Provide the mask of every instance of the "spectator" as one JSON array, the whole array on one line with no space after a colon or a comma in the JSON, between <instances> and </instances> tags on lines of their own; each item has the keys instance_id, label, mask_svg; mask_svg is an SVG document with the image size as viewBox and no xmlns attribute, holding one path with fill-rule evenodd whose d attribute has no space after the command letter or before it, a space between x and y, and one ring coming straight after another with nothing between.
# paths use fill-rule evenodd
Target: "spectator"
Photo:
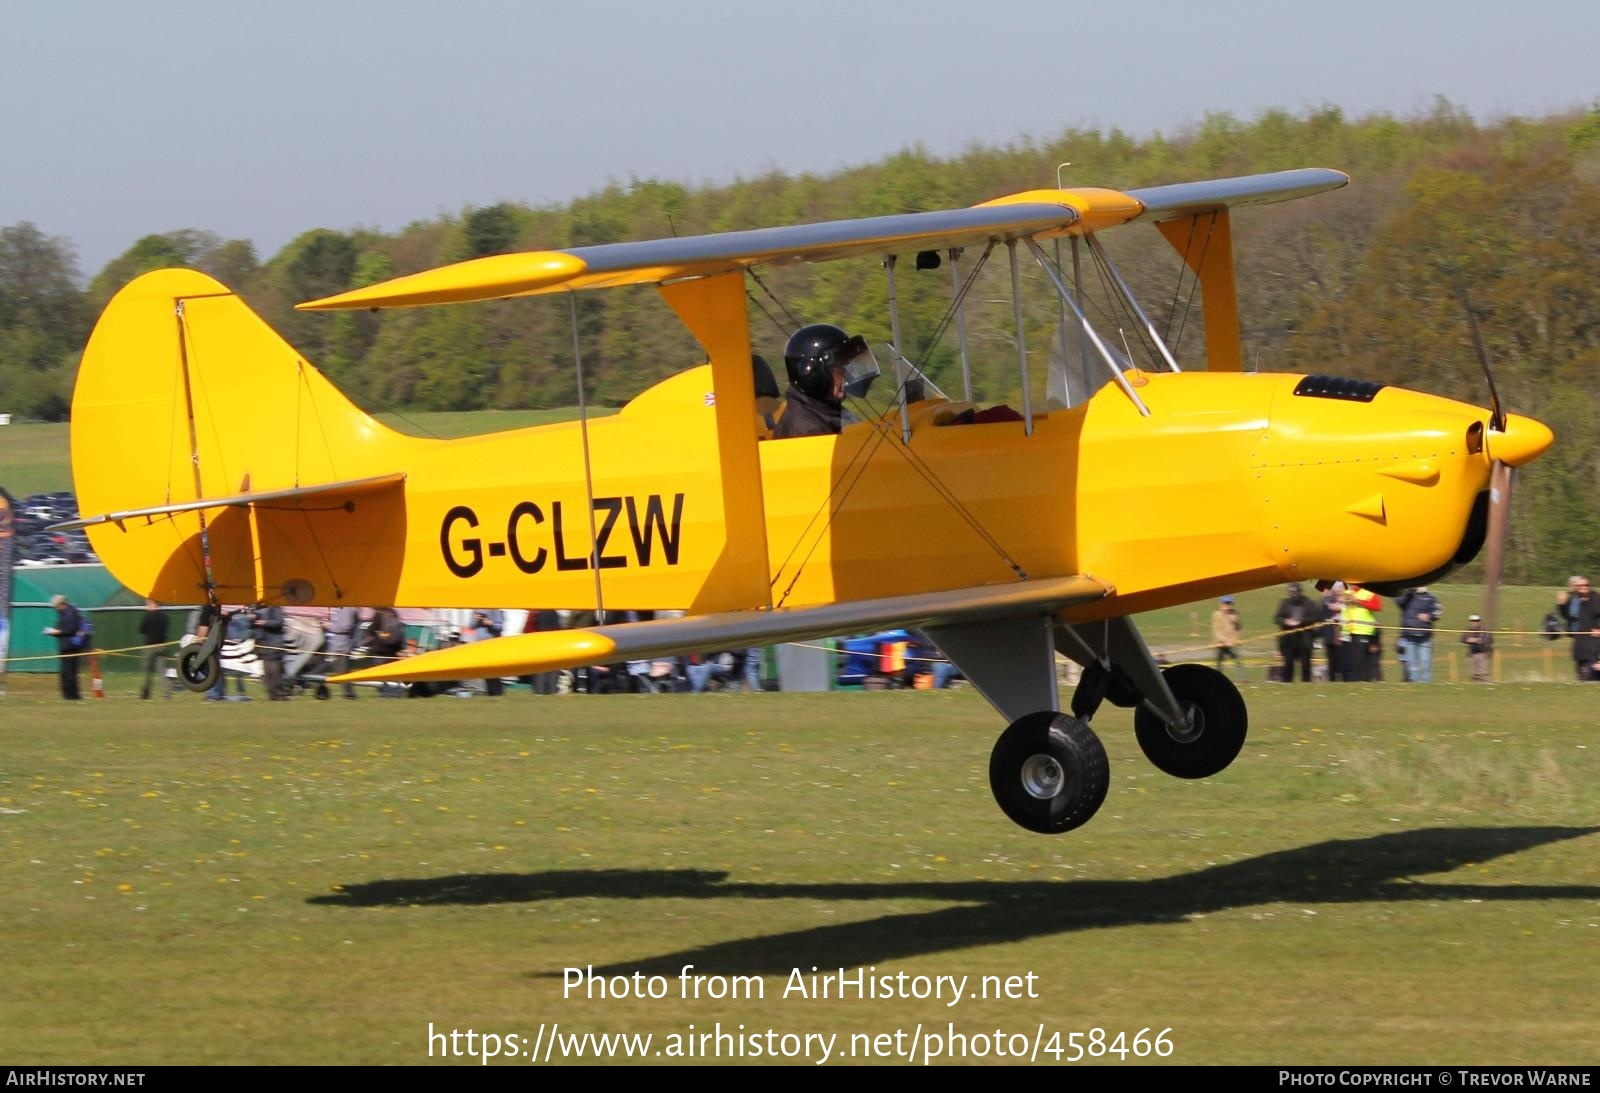
<instances>
[{"instance_id":1,"label":"spectator","mask_svg":"<svg viewBox=\"0 0 1600 1093\"><path fill-rule=\"evenodd\" d=\"M1283 658L1283 682L1294 681L1296 665L1300 670L1301 681L1311 682L1312 627L1322 620L1321 604L1304 596L1300 582L1292 582L1287 587L1287 597L1280 602L1273 621L1280 632L1278 640L1280 652Z\"/></svg>"},{"instance_id":2,"label":"spectator","mask_svg":"<svg viewBox=\"0 0 1600 1093\"><path fill-rule=\"evenodd\" d=\"M398 659L405 647L405 632L403 623L392 607L375 608L367 626L368 637L366 643L369 656L385 660Z\"/></svg>"},{"instance_id":3,"label":"spectator","mask_svg":"<svg viewBox=\"0 0 1600 1093\"><path fill-rule=\"evenodd\" d=\"M1425 586L1404 591L1395 601L1402 611L1402 631L1398 647L1402 661L1404 682L1432 683L1432 636L1435 624L1442 614L1441 604Z\"/></svg>"},{"instance_id":4,"label":"spectator","mask_svg":"<svg viewBox=\"0 0 1600 1093\"><path fill-rule=\"evenodd\" d=\"M692 654L687 658L686 671L690 684L690 690L694 693L702 693L708 691L714 683L725 682L729 675L724 665L724 657L731 661L735 654L727 652L716 652L707 654Z\"/></svg>"},{"instance_id":5,"label":"spectator","mask_svg":"<svg viewBox=\"0 0 1600 1093\"><path fill-rule=\"evenodd\" d=\"M915 676L931 673L931 689L947 689L953 680L963 678L957 666L947 658L941 649L921 630L911 631L913 644L910 651L915 658L910 667L910 686L915 686Z\"/></svg>"},{"instance_id":6,"label":"spectator","mask_svg":"<svg viewBox=\"0 0 1600 1093\"><path fill-rule=\"evenodd\" d=\"M1375 669L1374 663L1381 648L1377 643L1377 612L1381 607L1381 598L1352 581L1343 596L1343 617L1345 622L1346 652L1345 672L1347 681L1356 682L1381 681L1381 672Z\"/></svg>"},{"instance_id":7,"label":"spectator","mask_svg":"<svg viewBox=\"0 0 1600 1093\"><path fill-rule=\"evenodd\" d=\"M360 610L354 607L337 607L331 613L327 625L326 651L331 664L330 675L342 674L350 669L351 654L360 628ZM346 681L342 686L343 696L348 699L356 699L357 695L352 684Z\"/></svg>"},{"instance_id":8,"label":"spectator","mask_svg":"<svg viewBox=\"0 0 1600 1093\"><path fill-rule=\"evenodd\" d=\"M1483 629L1481 616L1474 614L1469 617L1468 628L1463 634L1461 640L1468 648L1468 656L1473 682L1492 682L1490 666L1494 643L1493 634Z\"/></svg>"},{"instance_id":9,"label":"spectator","mask_svg":"<svg viewBox=\"0 0 1600 1093\"><path fill-rule=\"evenodd\" d=\"M274 606L258 606L250 614L255 653L260 660L263 668L264 684L269 701L287 700L288 695L283 676L285 629L284 617L281 608Z\"/></svg>"},{"instance_id":10,"label":"spectator","mask_svg":"<svg viewBox=\"0 0 1600 1093\"><path fill-rule=\"evenodd\" d=\"M764 650L761 646L744 649L742 669L745 690L750 693L759 693L763 690L762 679L762 667Z\"/></svg>"},{"instance_id":11,"label":"spectator","mask_svg":"<svg viewBox=\"0 0 1600 1093\"><path fill-rule=\"evenodd\" d=\"M1345 655L1343 625L1343 595L1345 588L1344 582L1336 581L1324 593L1322 599L1322 609L1325 622L1321 629L1321 640L1324 648L1328 682L1343 681Z\"/></svg>"},{"instance_id":12,"label":"spectator","mask_svg":"<svg viewBox=\"0 0 1600 1093\"><path fill-rule=\"evenodd\" d=\"M547 609L528 610L524 625L523 633L559 630L561 626L559 612ZM533 694L550 695L557 693L558 672L541 672L522 677L528 683Z\"/></svg>"},{"instance_id":13,"label":"spectator","mask_svg":"<svg viewBox=\"0 0 1600 1093\"><path fill-rule=\"evenodd\" d=\"M168 643L169 621L160 604L155 599L147 599L145 603L146 611L141 620L139 630L142 643L147 647L142 651L145 670L141 699L150 699L151 686L166 652L165 648Z\"/></svg>"},{"instance_id":14,"label":"spectator","mask_svg":"<svg viewBox=\"0 0 1600 1093\"><path fill-rule=\"evenodd\" d=\"M1240 624L1232 596L1223 596L1211 619L1211 631L1216 650L1216 667L1218 671L1223 670L1224 662L1230 660L1242 671L1243 666L1236 649L1240 631Z\"/></svg>"},{"instance_id":15,"label":"spectator","mask_svg":"<svg viewBox=\"0 0 1600 1093\"><path fill-rule=\"evenodd\" d=\"M1600 667L1596 666L1600 658L1600 597L1593 592L1587 578L1578 578L1573 602L1577 603L1573 644L1576 676L1579 681L1594 681L1600 678Z\"/></svg>"},{"instance_id":16,"label":"spectator","mask_svg":"<svg viewBox=\"0 0 1600 1093\"><path fill-rule=\"evenodd\" d=\"M474 642L492 639L501 636L504 626L504 616L501 610L476 610L473 614L468 630L463 635L464 642ZM503 683L499 676L485 678L485 689L488 696L495 697L503 695Z\"/></svg>"},{"instance_id":17,"label":"spectator","mask_svg":"<svg viewBox=\"0 0 1600 1093\"><path fill-rule=\"evenodd\" d=\"M83 627L80 613L61 593L51 597L51 606L57 613L56 626L45 628L45 634L56 638L59 658L59 683L62 699L67 700L80 700L79 681L82 647L84 643L82 632Z\"/></svg>"}]
</instances>

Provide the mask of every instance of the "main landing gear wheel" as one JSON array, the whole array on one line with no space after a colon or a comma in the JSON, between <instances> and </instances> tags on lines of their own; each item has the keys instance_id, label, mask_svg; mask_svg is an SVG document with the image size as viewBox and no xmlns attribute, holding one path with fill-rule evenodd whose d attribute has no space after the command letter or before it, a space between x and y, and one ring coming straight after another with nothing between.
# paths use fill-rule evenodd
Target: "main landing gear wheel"
<instances>
[{"instance_id":1,"label":"main landing gear wheel","mask_svg":"<svg viewBox=\"0 0 1600 1093\"><path fill-rule=\"evenodd\" d=\"M989 781L998 805L1012 821L1031 831L1050 834L1072 830L1087 822L1104 802L1109 782L1109 762L1100 740L1083 720L1051 711L1045 711L1022 717L1008 726L998 739L990 756Z\"/></svg>"},{"instance_id":2,"label":"main landing gear wheel","mask_svg":"<svg viewBox=\"0 0 1600 1093\"><path fill-rule=\"evenodd\" d=\"M183 648L178 654L176 661L177 677L187 689L197 692L209 691L219 679L222 671L219 652L206 649L204 642L198 642Z\"/></svg>"},{"instance_id":3,"label":"main landing gear wheel","mask_svg":"<svg viewBox=\"0 0 1600 1093\"><path fill-rule=\"evenodd\" d=\"M1162 675L1188 717L1186 725L1170 726L1159 716L1142 706L1134 712L1136 739L1147 758L1161 771L1179 778L1198 779L1213 776L1228 767L1241 751L1247 732L1247 708L1235 685L1222 673L1204 665L1182 664L1166 668Z\"/></svg>"}]
</instances>

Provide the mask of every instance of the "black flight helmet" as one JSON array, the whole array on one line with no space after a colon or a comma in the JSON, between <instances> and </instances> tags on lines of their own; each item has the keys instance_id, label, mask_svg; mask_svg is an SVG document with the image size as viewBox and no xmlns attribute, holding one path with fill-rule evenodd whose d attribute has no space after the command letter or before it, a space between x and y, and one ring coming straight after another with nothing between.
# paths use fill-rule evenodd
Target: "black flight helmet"
<instances>
[{"instance_id":1,"label":"black flight helmet","mask_svg":"<svg viewBox=\"0 0 1600 1093\"><path fill-rule=\"evenodd\" d=\"M812 324L801 328L789 340L785 349L785 361L788 378L795 388L812 398L836 404L839 400L834 397L834 369L843 367L866 348L863 338L850 336L841 328L828 324Z\"/></svg>"}]
</instances>

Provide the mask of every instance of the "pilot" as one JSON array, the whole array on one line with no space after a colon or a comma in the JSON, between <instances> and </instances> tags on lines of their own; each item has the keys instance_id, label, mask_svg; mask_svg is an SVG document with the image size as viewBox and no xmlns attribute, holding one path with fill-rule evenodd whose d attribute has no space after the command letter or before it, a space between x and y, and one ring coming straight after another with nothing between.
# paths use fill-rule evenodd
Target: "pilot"
<instances>
[{"instance_id":1,"label":"pilot","mask_svg":"<svg viewBox=\"0 0 1600 1093\"><path fill-rule=\"evenodd\" d=\"M842 406L847 387L847 369L852 362L864 356L871 359L864 338L850 336L841 328L828 324L812 324L801 328L789 340L785 349L785 363L790 385L787 395L787 406L773 432L774 439L836 434L840 431Z\"/></svg>"}]
</instances>

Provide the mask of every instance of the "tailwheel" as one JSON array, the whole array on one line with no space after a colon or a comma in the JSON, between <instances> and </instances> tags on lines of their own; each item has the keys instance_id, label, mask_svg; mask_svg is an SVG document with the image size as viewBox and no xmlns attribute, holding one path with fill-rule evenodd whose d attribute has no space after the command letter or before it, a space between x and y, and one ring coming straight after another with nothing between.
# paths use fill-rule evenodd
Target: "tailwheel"
<instances>
[{"instance_id":1,"label":"tailwheel","mask_svg":"<svg viewBox=\"0 0 1600 1093\"><path fill-rule=\"evenodd\" d=\"M1215 669L1199 664L1178 664L1164 670L1162 675L1185 713L1185 722L1173 726L1143 705L1136 710L1134 720L1137 740L1146 757L1160 770L1176 777L1191 779L1207 778L1224 770L1240 753L1246 736L1248 717L1245 703L1231 679Z\"/></svg>"},{"instance_id":2,"label":"tailwheel","mask_svg":"<svg viewBox=\"0 0 1600 1093\"><path fill-rule=\"evenodd\" d=\"M216 683L221 674L220 651L208 648L205 642L197 642L183 648L178 654L176 661L177 677L187 689L197 692L209 691Z\"/></svg>"},{"instance_id":3,"label":"tailwheel","mask_svg":"<svg viewBox=\"0 0 1600 1093\"><path fill-rule=\"evenodd\" d=\"M1109 782L1109 763L1102 744L1088 724L1077 718L1047 710L1017 719L1001 734L992 751L989 770L990 784L998 805L1012 821L1033 832L1054 834L1072 830L1087 822L1104 802Z\"/></svg>"}]
</instances>

